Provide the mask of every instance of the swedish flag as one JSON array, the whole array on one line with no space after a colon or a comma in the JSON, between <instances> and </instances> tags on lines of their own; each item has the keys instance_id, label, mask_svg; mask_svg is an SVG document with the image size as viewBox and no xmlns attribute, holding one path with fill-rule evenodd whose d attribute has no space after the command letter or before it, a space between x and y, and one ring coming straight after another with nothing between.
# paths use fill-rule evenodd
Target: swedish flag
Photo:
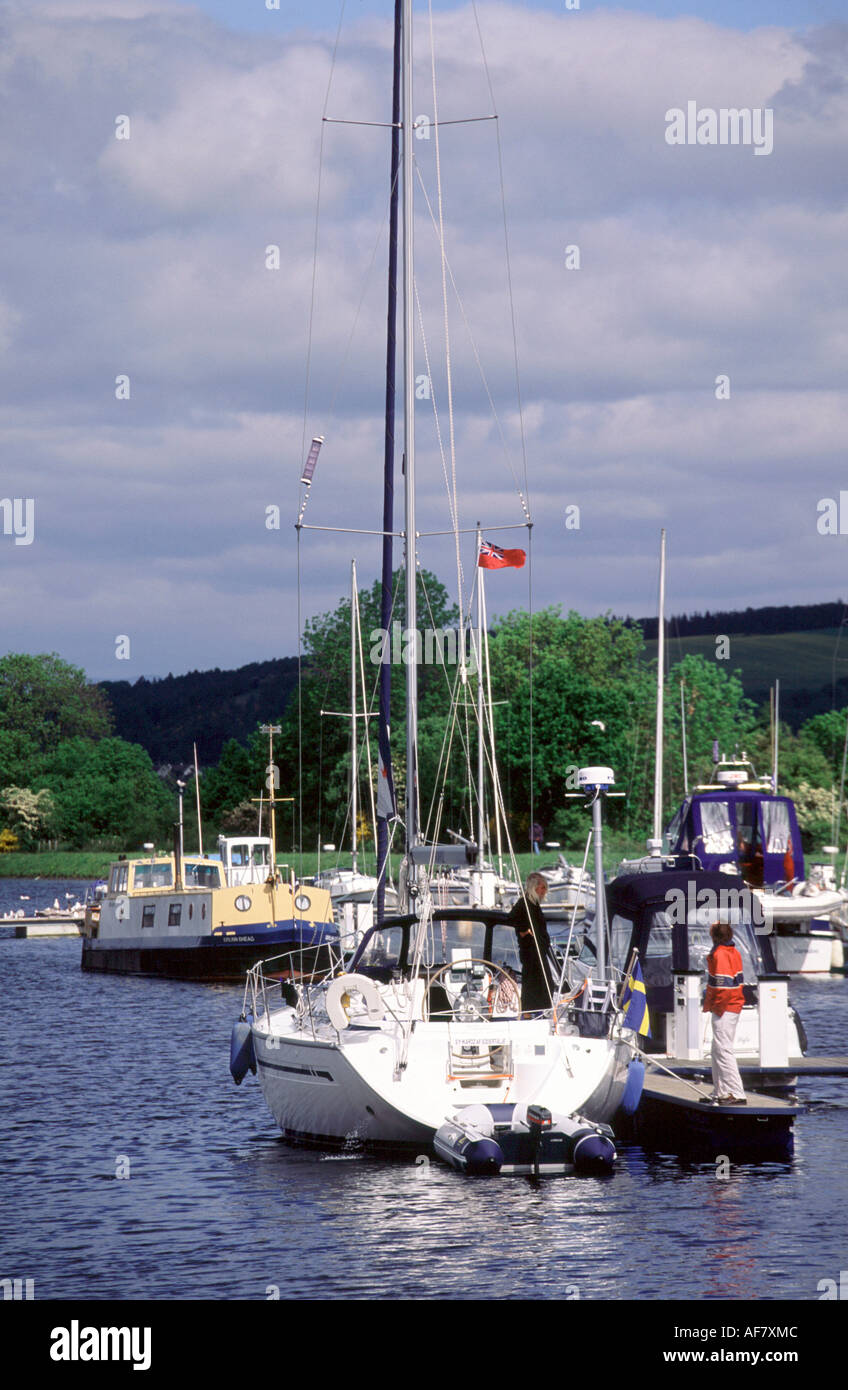
<instances>
[{"instance_id":1,"label":"swedish flag","mask_svg":"<svg viewBox=\"0 0 848 1390\"><path fill-rule=\"evenodd\" d=\"M632 1029L641 1036L651 1036L645 986L640 967L637 959L626 982L621 1001L621 1008L625 1011L624 1026Z\"/></svg>"}]
</instances>

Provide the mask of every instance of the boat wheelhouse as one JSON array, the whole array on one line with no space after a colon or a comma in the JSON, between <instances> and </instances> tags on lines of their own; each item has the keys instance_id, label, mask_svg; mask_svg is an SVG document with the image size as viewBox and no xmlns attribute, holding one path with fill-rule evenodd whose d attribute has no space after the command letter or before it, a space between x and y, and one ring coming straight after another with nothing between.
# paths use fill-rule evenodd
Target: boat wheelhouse
<instances>
[{"instance_id":1,"label":"boat wheelhouse","mask_svg":"<svg viewBox=\"0 0 848 1390\"><path fill-rule=\"evenodd\" d=\"M271 869L271 840L245 836L219 840L220 858L176 854L155 854L136 860L121 859L112 865L97 920L90 923L83 944L82 969L186 978L241 979L251 964L288 951L290 962L279 969L296 977L310 977L330 967L329 948L339 940L327 891L297 884L294 875Z\"/></svg>"},{"instance_id":2,"label":"boat wheelhouse","mask_svg":"<svg viewBox=\"0 0 848 1390\"><path fill-rule=\"evenodd\" d=\"M786 977L777 970L772 941L753 893L740 875L688 867L666 869L661 860L647 861L643 872L623 874L607 886L606 895L612 963L623 974L634 951L638 952L650 1017L651 1037L642 1040L646 1051L668 1059L670 1065L700 1063L709 1067L712 1040L711 1015L701 1010L707 958L712 948L710 926L719 920L730 923L743 963L745 1000L734 1044L739 1064L755 1071L757 1086L785 1086L791 1083L790 1066L802 1056L807 1044L799 1018L789 1003ZM587 928L580 959L572 968L572 982L594 966L595 951L591 927Z\"/></svg>"},{"instance_id":3,"label":"boat wheelhouse","mask_svg":"<svg viewBox=\"0 0 848 1390\"><path fill-rule=\"evenodd\" d=\"M816 866L806 878L802 840L793 799L774 793L770 780L758 779L745 758L740 762L718 761L711 782L698 787L686 798L666 830L666 844L673 855L692 855L703 870L739 874L756 894L766 918L774 929L773 949L777 969L784 972L819 973L841 968L844 962L841 934L830 922L831 915L845 907L845 896L828 883L828 866Z\"/></svg>"}]
</instances>

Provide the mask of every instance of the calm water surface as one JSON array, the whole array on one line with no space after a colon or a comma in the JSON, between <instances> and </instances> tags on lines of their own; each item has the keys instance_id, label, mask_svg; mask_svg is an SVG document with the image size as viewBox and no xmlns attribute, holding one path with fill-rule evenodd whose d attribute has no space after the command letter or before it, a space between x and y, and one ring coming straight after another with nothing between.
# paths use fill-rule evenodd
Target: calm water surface
<instances>
[{"instance_id":1,"label":"calm water surface","mask_svg":"<svg viewBox=\"0 0 848 1390\"><path fill-rule=\"evenodd\" d=\"M236 1089L228 1072L229 1033L242 1001L239 987L82 974L79 940L20 941L0 938L3 1148L0 1277L33 1278L36 1299L265 1299L276 1288L283 1299L511 1299L818 1299L817 1282L847 1268L848 1081L811 1077L798 1088L808 1107L796 1123L796 1153L791 1165L736 1166L727 1181L717 1180L714 1166L694 1166L622 1144L618 1172L608 1180L578 1178L469 1180L438 1166L311 1153L288 1148L279 1138L254 1077ZM848 1053L848 982L842 978L793 982L790 993L807 1026L811 1053ZM20 887L0 883L0 912L15 906Z\"/></svg>"}]
</instances>

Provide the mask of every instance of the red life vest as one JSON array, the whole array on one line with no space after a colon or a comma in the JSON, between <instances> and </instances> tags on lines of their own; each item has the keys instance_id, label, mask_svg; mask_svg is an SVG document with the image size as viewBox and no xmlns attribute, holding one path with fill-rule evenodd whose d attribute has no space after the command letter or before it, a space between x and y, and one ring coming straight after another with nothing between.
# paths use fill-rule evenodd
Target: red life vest
<instances>
[{"instance_id":1,"label":"red life vest","mask_svg":"<svg viewBox=\"0 0 848 1390\"><path fill-rule=\"evenodd\" d=\"M707 960L708 977L706 995L701 1010L721 1016L725 1012L741 1012L744 1002L743 979L743 961L735 945L721 944L714 947Z\"/></svg>"}]
</instances>

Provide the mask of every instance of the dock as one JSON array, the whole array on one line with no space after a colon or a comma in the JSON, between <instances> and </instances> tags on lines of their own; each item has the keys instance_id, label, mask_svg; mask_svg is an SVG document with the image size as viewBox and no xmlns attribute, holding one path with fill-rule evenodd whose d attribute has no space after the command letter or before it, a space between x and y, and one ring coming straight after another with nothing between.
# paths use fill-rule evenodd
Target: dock
<instances>
[{"instance_id":1,"label":"dock","mask_svg":"<svg viewBox=\"0 0 848 1390\"><path fill-rule=\"evenodd\" d=\"M19 919L11 921L0 922L0 925L14 927L15 938L50 938L70 936L80 937L82 933L82 919L59 918Z\"/></svg>"},{"instance_id":2,"label":"dock","mask_svg":"<svg viewBox=\"0 0 848 1390\"><path fill-rule=\"evenodd\" d=\"M739 1161L772 1159L785 1161L791 1157L794 1147L793 1122L804 1107L777 1097L746 1092L746 1104L737 1106L705 1104L691 1081L675 1076L649 1074L645 1080L639 1107L631 1121L632 1135L643 1147L708 1161L724 1156ZM704 1100L711 1094L711 1085L703 1087Z\"/></svg>"},{"instance_id":3,"label":"dock","mask_svg":"<svg viewBox=\"0 0 848 1390\"><path fill-rule=\"evenodd\" d=\"M848 1056L833 1056L811 1057L788 1058L787 1064L761 1066L758 1057L747 1061L737 1058L740 1073L743 1078L756 1078L765 1074L776 1077L827 1076L848 1076ZM711 1077L711 1059L694 1060L662 1056L661 1060L664 1066L682 1076L691 1077L704 1076Z\"/></svg>"}]
</instances>

